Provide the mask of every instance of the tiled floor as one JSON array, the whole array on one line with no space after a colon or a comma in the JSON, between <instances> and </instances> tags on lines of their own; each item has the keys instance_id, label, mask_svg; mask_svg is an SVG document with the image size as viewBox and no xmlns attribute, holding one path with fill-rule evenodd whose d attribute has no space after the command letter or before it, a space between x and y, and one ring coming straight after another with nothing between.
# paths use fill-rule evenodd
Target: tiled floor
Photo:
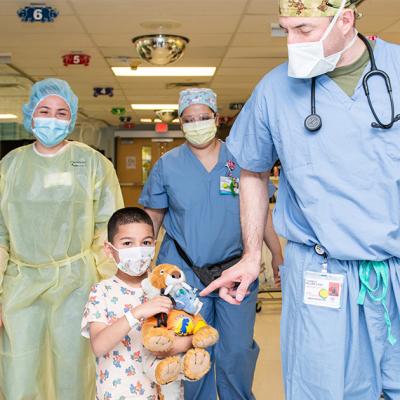
<instances>
[{"instance_id":1,"label":"tiled floor","mask_svg":"<svg viewBox=\"0 0 400 400\"><path fill-rule=\"evenodd\" d=\"M257 400L284 400L281 372L281 368L279 342L279 331L281 304L280 302L275 301L263 303L262 310L257 315L255 330L255 337L257 342L260 347L260 354L258 360L253 391Z\"/></svg>"}]
</instances>

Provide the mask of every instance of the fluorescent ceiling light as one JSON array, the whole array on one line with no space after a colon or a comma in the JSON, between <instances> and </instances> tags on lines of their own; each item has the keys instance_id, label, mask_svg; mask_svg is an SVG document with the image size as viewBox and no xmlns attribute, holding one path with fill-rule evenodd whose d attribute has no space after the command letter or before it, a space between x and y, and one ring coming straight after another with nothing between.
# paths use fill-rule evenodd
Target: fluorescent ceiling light
<instances>
[{"instance_id":1,"label":"fluorescent ceiling light","mask_svg":"<svg viewBox=\"0 0 400 400\"><path fill-rule=\"evenodd\" d=\"M176 123L174 124L180 123L180 122L179 118L177 118L173 120L172 123Z\"/></svg>"},{"instance_id":2,"label":"fluorescent ceiling light","mask_svg":"<svg viewBox=\"0 0 400 400\"><path fill-rule=\"evenodd\" d=\"M138 67L137 69L133 69L129 67L111 67L113 72L117 76L127 76L146 77L165 76L163 77L193 76L213 76L217 67Z\"/></svg>"},{"instance_id":3,"label":"fluorescent ceiling light","mask_svg":"<svg viewBox=\"0 0 400 400\"><path fill-rule=\"evenodd\" d=\"M162 123L162 120L157 118L155 120L154 118L154 123Z\"/></svg>"},{"instance_id":4,"label":"fluorescent ceiling light","mask_svg":"<svg viewBox=\"0 0 400 400\"><path fill-rule=\"evenodd\" d=\"M0 114L0 119L17 119L18 117L17 115L13 114Z\"/></svg>"},{"instance_id":5,"label":"fluorescent ceiling light","mask_svg":"<svg viewBox=\"0 0 400 400\"><path fill-rule=\"evenodd\" d=\"M140 121L142 123L151 123L153 122L151 118L141 118Z\"/></svg>"},{"instance_id":6,"label":"fluorescent ceiling light","mask_svg":"<svg viewBox=\"0 0 400 400\"><path fill-rule=\"evenodd\" d=\"M132 109L135 110L178 110L178 104L131 104Z\"/></svg>"}]
</instances>

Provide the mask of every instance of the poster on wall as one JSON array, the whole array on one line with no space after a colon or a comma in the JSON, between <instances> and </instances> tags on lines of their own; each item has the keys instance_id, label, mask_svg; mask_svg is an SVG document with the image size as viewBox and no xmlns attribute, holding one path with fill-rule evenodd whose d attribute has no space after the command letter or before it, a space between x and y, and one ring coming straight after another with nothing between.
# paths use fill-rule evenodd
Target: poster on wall
<instances>
[{"instance_id":1,"label":"poster on wall","mask_svg":"<svg viewBox=\"0 0 400 400\"><path fill-rule=\"evenodd\" d=\"M136 169L136 157L134 156L127 156L126 159L126 169Z\"/></svg>"}]
</instances>

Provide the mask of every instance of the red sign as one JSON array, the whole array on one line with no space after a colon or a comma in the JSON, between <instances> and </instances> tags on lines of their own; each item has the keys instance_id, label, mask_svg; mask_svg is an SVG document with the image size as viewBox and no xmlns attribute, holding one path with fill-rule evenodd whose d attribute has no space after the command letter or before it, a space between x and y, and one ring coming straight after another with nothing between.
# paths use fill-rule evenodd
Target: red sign
<instances>
[{"instance_id":1,"label":"red sign","mask_svg":"<svg viewBox=\"0 0 400 400\"><path fill-rule=\"evenodd\" d=\"M135 125L134 123L128 122L130 123L125 123L123 126L124 129L134 129Z\"/></svg>"},{"instance_id":2,"label":"red sign","mask_svg":"<svg viewBox=\"0 0 400 400\"><path fill-rule=\"evenodd\" d=\"M64 66L73 65L83 65L88 66L90 61L91 56L86 54L77 54L71 53L63 56L62 57L64 65Z\"/></svg>"},{"instance_id":3,"label":"red sign","mask_svg":"<svg viewBox=\"0 0 400 400\"><path fill-rule=\"evenodd\" d=\"M164 133L168 132L168 124L166 123L156 123L155 126L155 131L158 133Z\"/></svg>"}]
</instances>

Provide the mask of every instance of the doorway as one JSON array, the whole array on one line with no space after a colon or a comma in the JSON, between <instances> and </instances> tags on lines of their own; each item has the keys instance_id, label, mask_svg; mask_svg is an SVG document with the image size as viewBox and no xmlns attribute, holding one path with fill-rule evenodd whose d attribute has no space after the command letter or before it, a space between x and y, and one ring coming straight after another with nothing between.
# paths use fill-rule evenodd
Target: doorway
<instances>
[{"instance_id":1,"label":"doorway","mask_svg":"<svg viewBox=\"0 0 400 400\"><path fill-rule=\"evenodd\" d=\"M138 200L144 185L149 175L151 169L159 158L168 151L184 143L185 139L181 138L126 138L118 137L116 140L116 170L120 183L125 204L125 206L138 206Z\"/></svg>"}]
</instances>

